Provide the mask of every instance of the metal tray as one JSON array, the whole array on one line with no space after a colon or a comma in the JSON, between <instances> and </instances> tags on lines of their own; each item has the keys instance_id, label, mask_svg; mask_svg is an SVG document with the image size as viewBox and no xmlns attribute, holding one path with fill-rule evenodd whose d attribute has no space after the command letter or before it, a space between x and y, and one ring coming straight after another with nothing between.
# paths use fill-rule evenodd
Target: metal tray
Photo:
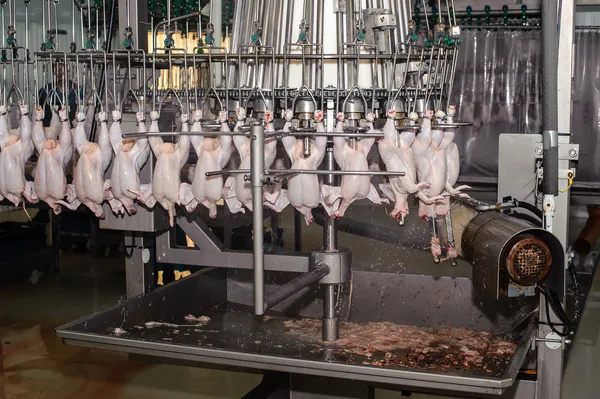
<instances>
[{"instance_id":1,"label":"metal tray","mask_svg":"<svg viewBox=\"0 0 600 399\"><path fill-rule=\"evenodd\" d=\"M307 343L284 331L281 323L259 320L252 315L250 307L227 302L227 278L222 269L206 269L190 277L168 285L149 294L128 300L113 307L57 328L57 334L67 344L180 360L264 370L269 370L355 380L408 388L425 387L442 391L500 395L512 385L530 346L534 331L532 321L527 323L519 335L519 344L514 356L503 374L498 377L475 375L464 372L453 373L433 372L403 368L385 368L362 365L360 360L354 361L334 355L329 351L315 350L315 344ZM188 314L209 316L212 320L206 325L187 326L183 317ZM177 327L140 328L150 321L177 324ZM116 335L113 330L118 327L126 330L124 334Z\"/></svg>"}]
</instances>

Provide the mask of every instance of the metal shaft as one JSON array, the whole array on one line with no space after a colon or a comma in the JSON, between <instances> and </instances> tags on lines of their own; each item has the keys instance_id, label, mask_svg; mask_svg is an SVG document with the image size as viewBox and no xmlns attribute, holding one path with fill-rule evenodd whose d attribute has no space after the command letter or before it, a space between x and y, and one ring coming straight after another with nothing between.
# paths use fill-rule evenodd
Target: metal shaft
<instances>
[{"instance_id":1,"label":"metal shaft","mask_svg":"<svg viewBox=\"0 0 600 399\"><path fill-rule=\"evenodd\" d=\"M276 291L271 294L266 296L264 310L269 309L305 288L314 284L324 277L329 273L329 267L323 264L314 269L295 278L277 289Z\"/></svg>"},{"instance_id":2,"label":"metal shaft","mask_svg":"<svg viewBox=\"0 0 600 399\"><path fill-rule=\"evenodd\" d=\"M263 234L263 186L262 179L264 172L264 127L260 124L253 124L251 127L251 177L253 213L253 259L254 281L254 299L255 315L264 315L264 250L263 245L264 241Z\"/></svg>"},{"instance_id":3,"label":"metal shaft","mask_svg":"<svg viewBox=\"0 0 600 399\"><path fill-rule=\"evenodd\" d=\"M325 285L324 311L324 315L322 327L322 337L324 341L336 341L339 337L339 324L335 314L335 285Z\"/></svg>"},{"instance_id":4,"label":"metal shaft","mask_svg":"<svg viewBox=\"0 0 600 399\"><path fill-rule=\"evenodd\" d=\"M330 284L325 286L324 303L324 314L322 324L322 337L324 341L336 341L339 337L339 323L335 313L335 286ZM328 217L323 226L323 249L333 251L338 249L336 222L335 217ZM335 171L335 160L332 145L328 144L325 160L327 171ZM332 101L328 101L327 106L327 131L333 131L334 106ZM331 186L335 184L335 174L329 174L325 176L325 183Z\"/></svg>"}]
</instances>

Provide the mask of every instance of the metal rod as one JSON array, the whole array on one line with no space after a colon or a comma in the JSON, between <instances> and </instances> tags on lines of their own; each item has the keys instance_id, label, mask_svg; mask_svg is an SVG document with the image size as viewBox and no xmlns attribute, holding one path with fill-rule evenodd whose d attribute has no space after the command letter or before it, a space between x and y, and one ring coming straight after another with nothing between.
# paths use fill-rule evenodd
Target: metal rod
<instances>
[{"instance_id":1,"label":"metal rod","mask_svg":"<svg viewBox=\"0 0 600 399\"><path fill-rule=\"evenodd\" d=\"M290 169L289 170L275 169L269 169L264 172L268 175L279 176L297 174L322 175L356 175L379 176L405 176L405 172L388 171L350 170L338 170L334 171L322 170ZM220 171L206 172L207 177L225 174L246 174L251 173L251 169L225 169Z\"/></svg>"},{"instance_id":2,"label":"metal rod","mask_svg":"<svg viewBox=\"0 0 600 399\"><path fill-rule=\"evenodd\" d=\"M330 268L324 264L320 264L319 266L312 270L297 277L285 284L279 287L272 293L266 296L264 306L264 310L271 308L279 303L295 294L301 290L314 284L323 278L330 272Z\"/></svg>"},{"instance_id":3,"label":"metal rod","mask_svg":"<svg viewBox=\"0 0 600 399\"><path fill-rule=\"evenodd\" d=\"M321 55L317 54L299 54L286 54L285 57L288 60L319 60L322 58L325 60L335 60L339 59L348 60L357 60L356 54L325 54ZM230 52L227 57L234 57L246 60L250 59L253 60L271 60L274 56L276 60L284 60L284 54L277 54L273 55L269 53L257 54L240 53L232 55ZM360 54L360 60L394 60L394 54ZM213 60L221 60L225 58L225 53L215 53L211 55ZM163 60L168 59L168 55L164 54L155 54L151 55L157 60ZM178 54L176 53L171 56L174 61L183 60L184 56L183 53ZM206 52L205 54L197 54L197 59L201 61L207 60L209 56ZM446 47L441 47L436 45L432 52L435 54L439 48L452 50L454 48ZM397 60L406 60L407 56L404 54L397 54ZM93 59L102 59L102 52L96 52ZM118 60L126 62L126 56L121 56ZM67 54L68 58L75 59L75 54ZM45 52L39 52L40 58L44 58ZM420 46L413 44L412 48L420 48ZM429 54L428 50L425 54ZM362 47L367 47L367 44Z\"/></svg>"},{"instance_id":4,"label":"metal rod","mask_svg":"<svg viewBox=\"0 0 600 399\"><path fill-rule=\"evenodd\" d=\"M324 290L324 313L322 321L322 337L324 341L333 341L339 339L339 323L335 313L335 285L327 284ZM323 249L330 251L338 250L337 222L334 216L329 216L323 225ZM328 143L326 155L325 159L327 172L325 179L325 183L331 186L335 186L335 160L332 143ZM327 104L327 124L326 129L331 133L334 128L333 122L334 116L334 108L333 101L329 100Z\"/></svg>"},{"instance_id":5,"label":"metal rod","mask_svg":"<svg viewBox=\"0 0 600 399\"><path fill-rule=\"evenodd\" d=\"M265 140L264 133L264 127L260 124L253 124L251 127L251 177L253 216L253 259L254 281L254 299L255 315L264 315L264 268L263 205L263 184L262 180L265 169L264 153L265 149L264 144Z\"/></svg>"},{"instance_id":6,"label":"metal rod","mask_svg":"<svg viewBox=\"0 0 600 399\"><path fill-rule=\"evenodd\" d=\"M327 218L326 222L323 227L323 248L327 250L332 250L337 249L337 237L336 220L334 216L331 216ZM335 161L334 159L333 148L328 145L325 159L327 171L335 171ZM335 174L330 173L325 176L325 183L330 186L335 186Z\"/></svg>"},{"instance_id":7,"label":"metal rod","mask_svg":"<svg viewBox=\"0 0 600 399\"><path fill-rule=\"evenodd\" d=\"M339 337L339 323L335 313L335 285L325 285L324 306L324 315L322 323L322 335L323 341L328 341L328 342L337 340Z\"/></svg>"},{"instance_id":8,"label":"metal rod","mask_svg":"<svg viewBox=\"0 0 600 399\"><path fill-rule=\"evenodd\" d=\"M135 132L129 133L123 133L123 138L153 137L172 136L184 135L189 136L218 136L221 134L219 131L209 132L199 132L195 131L191 132L173 132L151 132L139 133ZM227 132L227 135L232 136L248 136L248 133L238 132Z\"/></svg>"}]
</instances>

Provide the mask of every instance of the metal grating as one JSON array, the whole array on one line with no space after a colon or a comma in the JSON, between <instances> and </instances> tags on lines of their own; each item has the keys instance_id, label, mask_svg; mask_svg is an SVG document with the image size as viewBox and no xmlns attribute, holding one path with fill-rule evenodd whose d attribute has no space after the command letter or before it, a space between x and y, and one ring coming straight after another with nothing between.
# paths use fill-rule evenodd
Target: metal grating
<instances>
[{"instance_id":1,"label":"metal grating","mask_svg":"<svg viewBox=\"0 0 600 399\"><path fill-rule=\"evenodd\" d=\"M551 252L545 242L538 238L530 237L518 241L511 249L507 258L507 269L510 276L515 282L521 285L532 285L543 279L548 273L552 260Z\"/></svg>"}]
</instances>

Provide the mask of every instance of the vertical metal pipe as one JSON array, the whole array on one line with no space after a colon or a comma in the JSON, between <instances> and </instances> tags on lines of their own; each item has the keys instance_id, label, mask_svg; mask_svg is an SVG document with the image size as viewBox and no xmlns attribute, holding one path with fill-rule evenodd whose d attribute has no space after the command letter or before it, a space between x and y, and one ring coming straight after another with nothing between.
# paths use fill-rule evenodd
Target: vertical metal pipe
<instances>
[{"instance_id":1,"label":"vertical metal pipe","mask_svg":"<svg viewBox=\"0 0 600 399\"><path fill-rule=\"evenodd\" d=\"M286 40L284 36L284 32L287 32L287 26L284 30L284 6L286 3L288 8L292 6L289 4L293 2L291 0L286 2L281 2L277 1L278 6L277 19L277 26L278 28L275 32L275 51L278 55L283 53L283 43L286 43ZM284 86L284 82L280 83L281 66L282 62L281 60L276 60L275 65L274 71L275 75L275 81L276 87Z\"/></svg>"},{"instance_id":2,"label":"vertical metal pipe","mask_svg":"<svg viewBox=\"0 0 600 399\"><path fill-rule=\"evenodd\" d=\"M347 0L346 3L346 42L353 43L355 39L356 28L355 11L355 4L354 0ZM351 65L350 66L351 62L346 62L344 66L348 69L346 70L347 80L347 84L346 88L350 88L351 86L355 85L355 76L354 69ZM352 48L347 51L352 54L355 52ZM358 70L359 66L357 64L356 69Z\"/></svg>"},{"instance_id":3,"label":"vertical metal pipe","mask_svg":"<svg viewBox=\"0 0 600 399\"><path fill-rule=\"evenodd\" d=\"M398 38L399 42L404 42L408 34L408 21L412 18L409 14L409 4L406 4L411 0L398 0L398 4L397 29L399 30L398 34ZM403 52L405 49L403 46Z\"/></svg>"},{"instance_id":4,"label":"vertical metal pipe","mask_svg":"<svg viewBox=\"0 0 600 399\"><path fill-rule=\"evenodd\" d=\"M309 35L309 39L311 43L315 43L316 35L316 25L314 22L314 0L305 0L306 9L304 11L304 16L310 28ZM304 83L310 87L314 87L314 66L316 65L314 59L308 62L309 67L307 69L308 76L306 81ZM312 48L308 48L307 54L312 54L313 52Z\"/></svg>"},{"instance_id":5,"label":"vertical metal pipe","mask_svg":"<svg viewBox=\"0 0 600 399\"><path fill-rule=\"evenodd\" d=\"M335 285L326 285L325 288L325 315L324 313L326 319L335 319L336 315L335 314ZM329 341L332 339L323 339ZM323 336L325 337L326 335L324 332ZM334 341L337 337L333 339Z\"/></svg>"},{"instance_id":6,"label":"vertical metal pipe","mask_svg":"<svg viewBox=\"0 0 600 399\"><path fill-rule=\"evenodd\" d=\"M243 40L244 43L249 43L252 33L253 23L257 21L256 16L257 15L256 10L258 6L259 8L258 0L248 0L248 7L246 11L246 34ZM251 61L245 63L242 76L244 78L243 82L248 86L252 87L257 83L253 81L254 71L255 66Z\"/></svg>"},{"instance_id":7,"label":"vertical metal pipe","mask_svg":"<svg viewBox=\"0 0 600 399\"><path fill-rule=\"evenodd\" d=\"M262 5L261 21L261 25L263 29L262 36L262 41L263 45L269 46L273 44L271 40L271 34L273 27L272 17L273 5L271 0L263 0ZM267 61L261 61L258 67L257 80L258 81L257 86L264 89L269 88L269 82L271 81L266 79Z\"/></svg>"},{"instance_id":8,"label":"vertical metal pipe","mask_svg":"<svg viewBox=\"0 0 600 399\"><path fill-rule=\"evenodd\" d=\"M222 43L222 0L211 0L212 13L211 22L214 28L214 40L215 46L220 47ZM214 63L213 67L215 72L217 72L212 75L215 77L215 86L220 87L222 82L222 63Z\"/></svg>"},{"instance_id":9,"label":"vertical metal pipe","mask_svg":"<svg viewBox=\"0 0 600 399\"><path fill-rule=\"evenodd\" d=\"M322 337L324 341L336 341L339 337L339 323L335 313L335 285L325 285L324 306L324 314L322 322ZM324 231L323 238L323 249L332 251L337 250L337 234L336 221L334 217L328 217L323 227ZM335 170L335 162L332 145L328 144L325 160L327 170L331 171ZM333 101L329 100L327 104L327 132L333 131L334 106ZM332 173L325 176L325 183L331 186L335 185L335 177Z\"/></svg>"},{"instance_id":10,"label":"vertical metal pipe","mask_svg":"<svg viewBox=\"0 0 600 399\"><path fill-rule=\"evenodd\" d=\"M294 8L295 0L289 0L287 1L286 24L286 30L285 43L289 43L293 42L292 36L293 24Z\"/></svg>"},{"instance_id":11,"label":"vertical metal pipe","mask_svg":"<svg viewBox=\"0 0 600 399\"><path fill-rule=\"evenodd\" d=\"M261 123L256 123L251 126L251 175L253 214L253 259L254 281L254 299L255 315L262 315L264 312L264 250L263 246L264 242L263 232L263 184L262 179L264 172L264 128Z\"/></svg>"},{"instance_id":12,"label":"vertical metal pipe","mask_svg":"<svg viewBox=\"0 0 600 399\"><path fill-rule=\"evenodd\" d=\"M335 217L328 217L324 226L323 245L324 249L329 250L333 250L337 249L337 233L336 222ZM328 145L325 159L326 165L327 170L335 171L335 161L334 159L333 148ZM325 184L332 186L335 185L335 176L332 174L330 174L325 176Z\"/></svg>"},{"instance_id":13,"label":"vertical metal pipe","mask_svg":"<svg viewBox=\"0 0 600 399\"><path fill-rule=\"evenodd\" d=\"M230 44L230 52L234 54L238 52L241 36L242 38L243 26L243 12L246 2L242 1L235 1L234 4L234 11ZM233 63L228 70L229 76L228 78L229 82L236 82L236 67ZM202 32L198 32L199 38ZM199 19L200 22L200 16Z\"/></svg>"},{"instance_id":14,"label":"vertical metal pipe","mask_svg":"<svg viewBox=\"0 0 600 399\"><path fill-rule=\"evenodd\" d=\"M543 130L542 134L543 142L543 160L544 164L543 191L545 195L558 195L558 82L557 78L558 48L557 15L557 0L548 0L543 3L542 10L543 44L543 85L544 89L543 96Z\"/></svg>"},{"instance_id":15,"label":"vertical metal pipe","mask_svg":"<svg viewBox=\"0 0 600 399\"><path fill-rule=\"evenodd\" d=\"M318 20L317 29L317 40L316 42L322 46L324 46L324 6L325 0L318 0L317 8L318 6L317 15ZM324 86L322 79L322 71L323 65L320 65L318 69L316 70L317 76L315 87L323 88ZM320 50L324 52L324 47Z\"/></svg>"},{"instance_id":16,"label":"vertical metal pipe","mask_svg":"<svg viewBox=\"0 0 600 399\"><path fill-rule=\"evenodd\" d=\"M342 12L336 12L337 38L337 46L335 51L338 52L341 45L344 41L344 16ZM337 72L339 75L339 81L342 87L346 87L345 72L345 66L341 66Z\"/></svg>"},{"instance_id":17,"label":"vertical metal pipe","mask_svg":"<svg viewBox=\"0 0 600 399\"><path fill-rule=\"evenodd\" d=\"M302 251L302 228L303 218L302 214L298 211L294 209L294 247L295 251L300 252Z\"/></svg>"}]
</instances>

